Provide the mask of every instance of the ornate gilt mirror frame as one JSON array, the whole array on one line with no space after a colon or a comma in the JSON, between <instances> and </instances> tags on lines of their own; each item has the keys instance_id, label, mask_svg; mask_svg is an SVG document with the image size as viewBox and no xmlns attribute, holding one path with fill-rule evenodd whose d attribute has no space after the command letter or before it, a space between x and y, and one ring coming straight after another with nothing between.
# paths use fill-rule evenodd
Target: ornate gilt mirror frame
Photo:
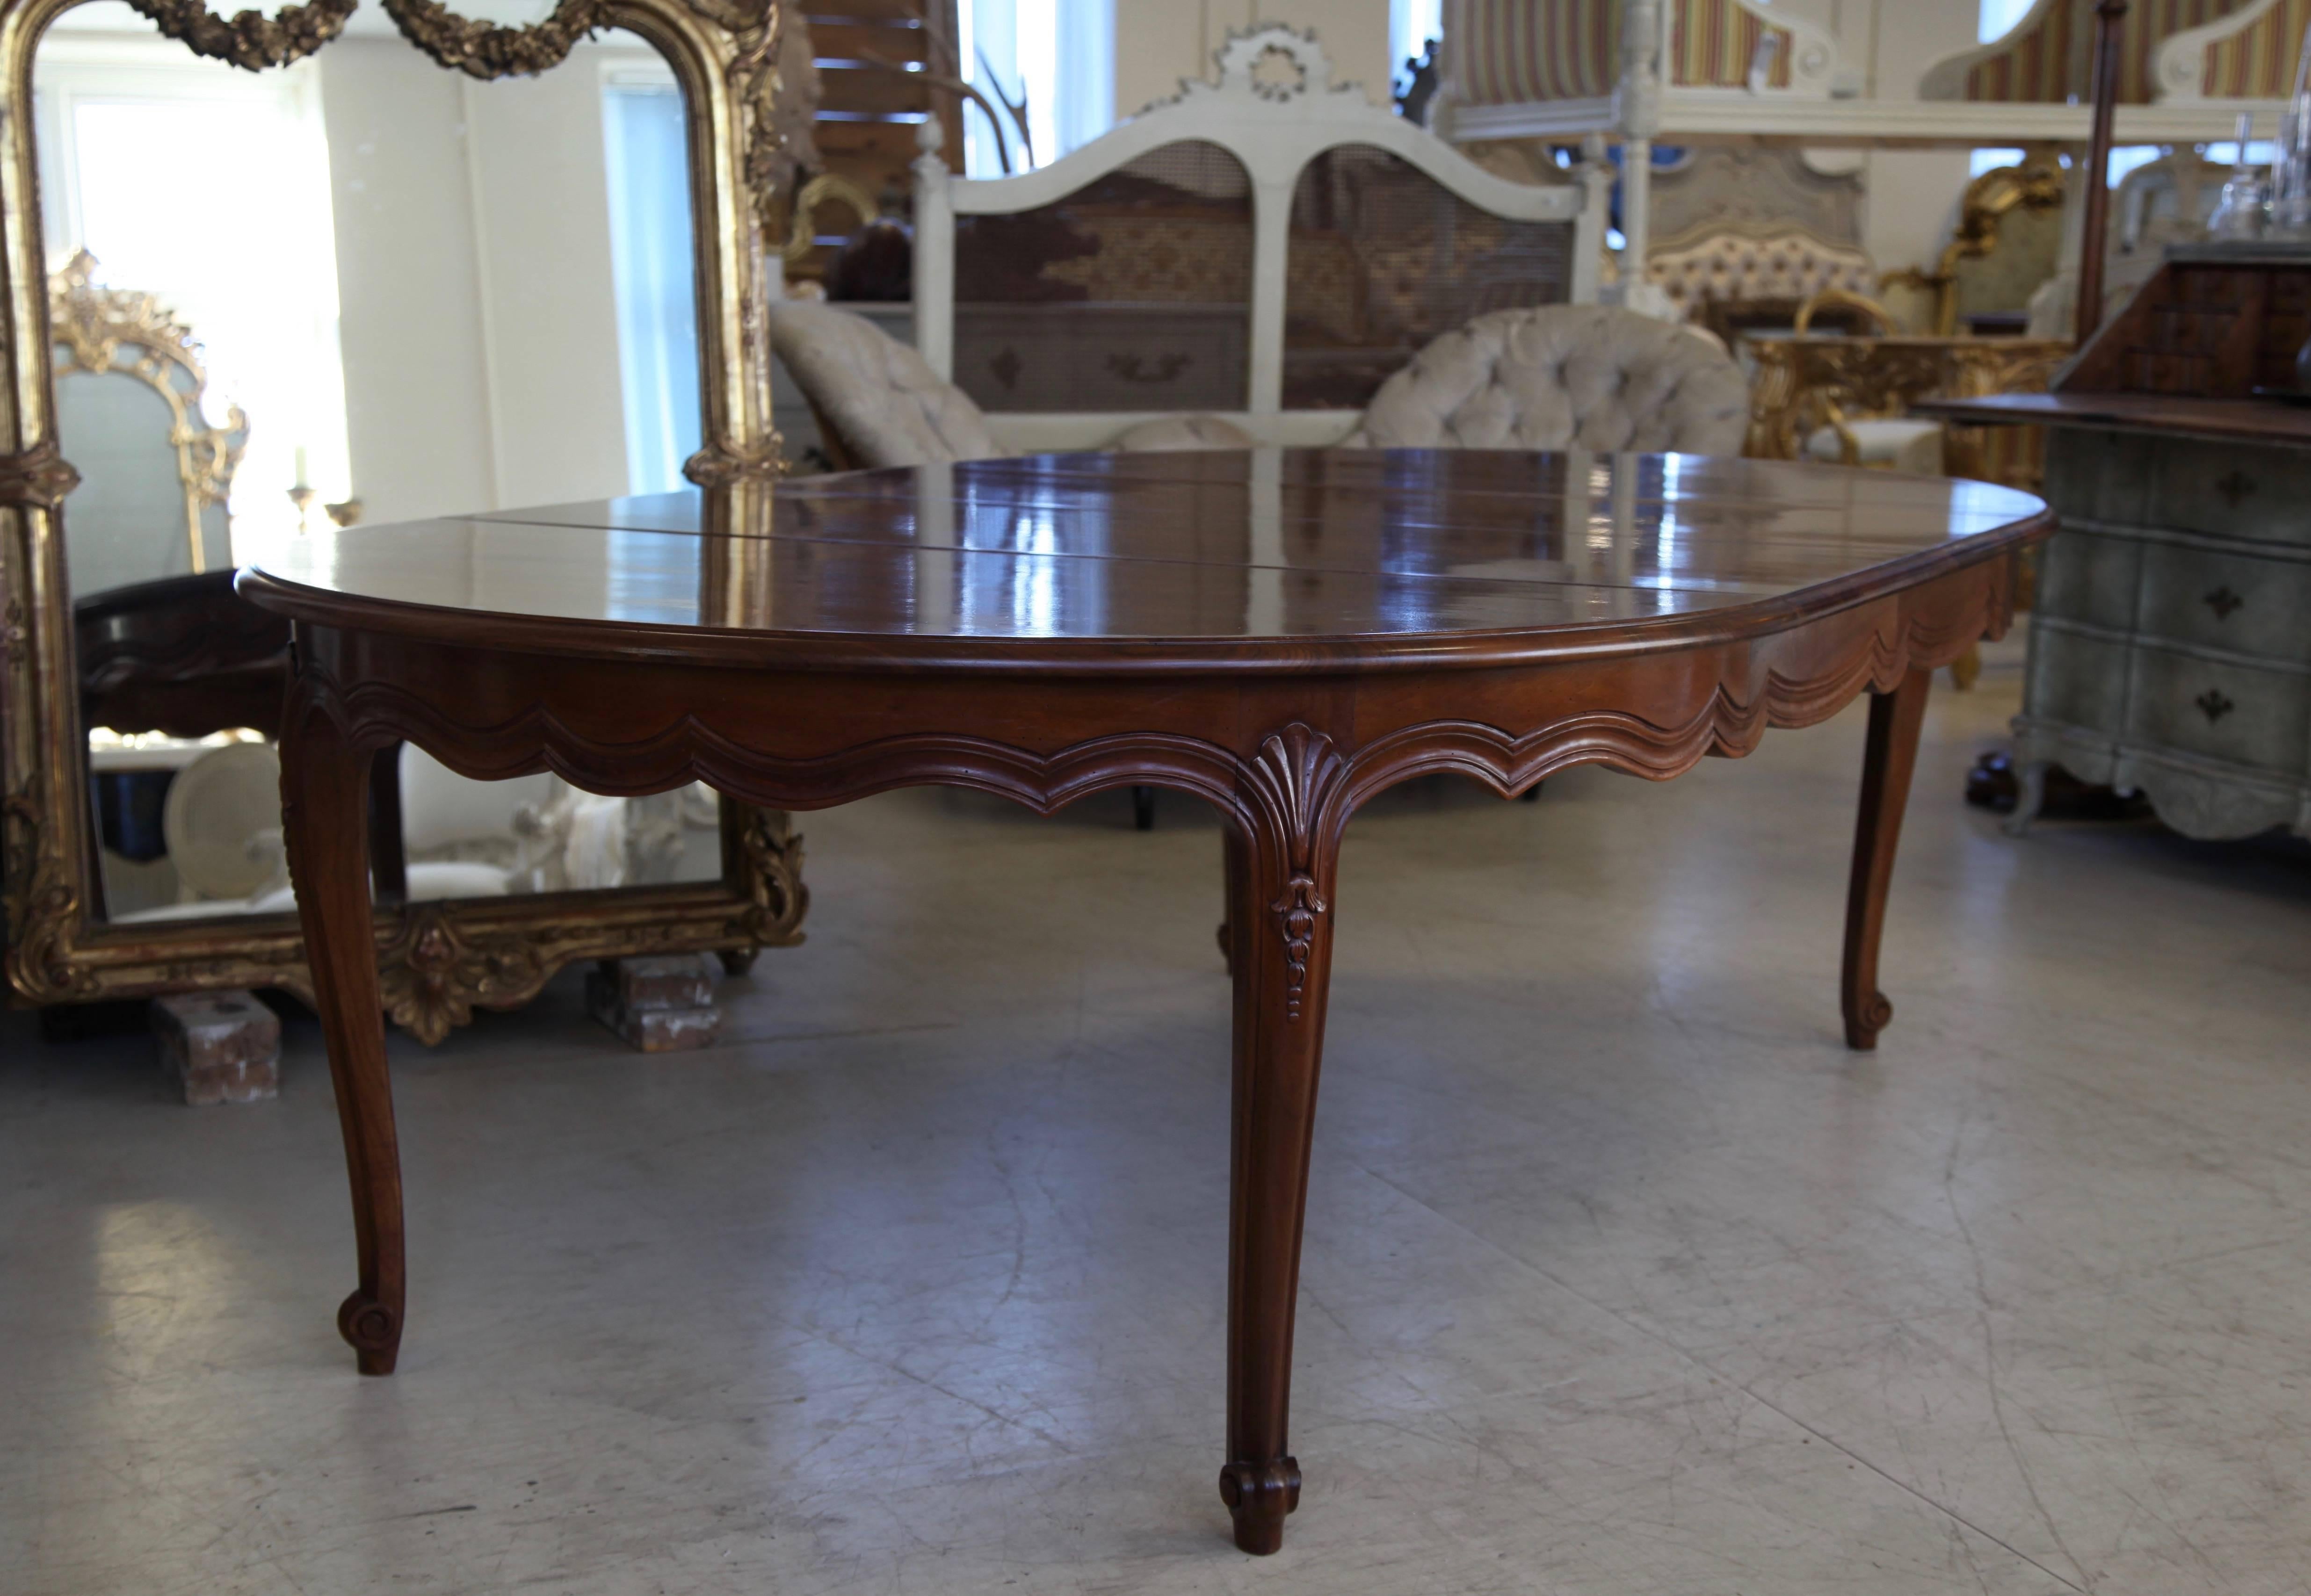
<instances>
[{"instance_id":1,"label":"ornate gilt mirror frame","mask_svg":"<svg viewBox=\"0 0 2311 1596\"><path fill-rule=\"evenodd\" d=\"M0 60L9 97L0 117L0 277L6 303L0 407L0 824L4 824L5 967L12 1001L43 1005L198 989L277 987L310 996L299 925L292 914L201 921L111 924L98 917L73 619L62 534L78 474L58 448L46 249L39 202L32 94L34 55L49 25L79 0L0 0ZM779 0L563 0L544 22L513 29L463 18L432 0L383 0L401 33L440 65L484 80L549 70L594 30L631 31L662 53L685 96L704 446L685 467L690 479L728 498L768 492L780 469L763 322L763 231L792 175L793 114L781 87ZM721 880L640 889L380 905L377 930L387 1005L394 1020L429 1042L470 1017L473 1007L522 1004L562 964L588 958L713 949L739 969L761 948L797 943L806 905L799 845L782 815L723 802ZM196 0L129 0L137 10L196 54L253 71L284 65L321 49L340 33L355 0L323 0L226 19Z\"/></svg>"},{"instance_id":2,"label":"ornate gilt mirror frame","mask_svg":"<svg viewBox=\"0 0 2311 1596\"><path fill-rule=\"evenodd\" d=\"M237 406L229 406L224 427L209 425L203 405L207 381L198 344L188 328L153 294L99 285L92 280L98 263L83 249L55 276L49 289L50 325L62 369L57 375L121 375L142 380L158 393L168 407L186 518L189 570L196 574L206 570L205 512L225 504L247 436L247 420Z\"/></svg>"}]
</instances>

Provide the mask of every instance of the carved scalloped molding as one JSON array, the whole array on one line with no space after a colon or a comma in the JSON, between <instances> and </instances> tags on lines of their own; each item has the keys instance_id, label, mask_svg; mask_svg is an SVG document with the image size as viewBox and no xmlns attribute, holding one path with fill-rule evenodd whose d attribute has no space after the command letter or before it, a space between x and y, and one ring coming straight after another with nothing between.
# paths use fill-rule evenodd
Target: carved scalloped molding
<instances>
[{"instance_id":1,"label":"carved scalloped molding","mask_svg":"<svg viewBox=\"0 0 2311 1596\"><path fill-rule=\"evenodd\" d=\"M911 784L947 783L992 792L1046 815L1105 788L1138 784L1167 786L1200 796L1271 846L1286 868L1317 868L1350 810L1385 786L1431 771L1453 769L1512 795L1564 767L1595 762L1647 779L1670 780L1712 754L1736 756L1753 751L1769 727L1801 728L1823 721L1864 691L1891 691L1909 671L1947 666L1979 638L2001 636L2011 620L2010 556L1967 564L1911 591L1856 606L1822 669L1796 676L1769 663L1752 678L1741 668L1783 635L1839 625L1836 614L1748 642L1705 645L1726 669L1683 723L1664 728L1618 711L1565 714L1518 731L1458 718L1413 723L1344 751L1328 734L1296 720L1269 736L1251 757L1195 737L1150 732L1096 737L1046 754L971 734L923 733L879 737L814 757L755 753L692 711L648 739L598 744L544 707L495 723L472 724L386 680L340 689L318 659L304 665L313 692L351 737L366 744L401 738L415 742L464 776L493 781L548 769L589 789L635 793L667 789L697 781L766 807L824 807ZM1537 680L1600 662L1569 660L1522 667Z\"/></svg>"},{"instance_id":2,"label":"carved scalloped molding","mask_svg":"<svg viewBox=\"0 0 2311 1596\"><path fill-rule=\"evenodd\" d=\"M1046 754L975 735L921 733L875 738L816 757L783 757L754 752L693 711L649 739L598 744L545 707L477 725L383 679L341 689L320 654L306 658L297 689L359 746L409 739L464 775L487 781L549 769L589 789L638 794L700 781L764 807L828 807L902 786L937 782L989 790L1046 815L1097 790L1133 784L1164 785L1204 798L1254 841L1270 879L1262 887L1280 946L1286 1020L1300 1018L1319 920L1330 914L1331 865L1348 815L1378 790L1419 774L1456 771L1510 796L1572 764L1596 763L1655 781L1678 776L1710 754L1746 755L1771 728L1817 724L1867 690L1889 691L1911 670L1947 665L1979 637L2001 635L2010 619L2010 557L1962 566L1918 589L1790 629L1818 639L1827 658L1819 669L1794 676L1769 663L1778 634L1714 646L1722 675L1683 723L1665 728L1618 711L1562 714L1518 731L1461 718L1409 724L1347 750L1324 731L1296 719L1267 735L1250 756L1194 737L1151 732L1096 737ZM395 1022L434 1042L480 1007L523 1003L596 932L573 927L543 938L464 926L451 910L414 906L382 946L386 1002ZM779 825L746 835L755 901L728 929L760 946L794 942L808 899L800 879L801 846ZM1526 667L1535 679L1586 667L1579 660Z\"/></svg>"}]
</instances>

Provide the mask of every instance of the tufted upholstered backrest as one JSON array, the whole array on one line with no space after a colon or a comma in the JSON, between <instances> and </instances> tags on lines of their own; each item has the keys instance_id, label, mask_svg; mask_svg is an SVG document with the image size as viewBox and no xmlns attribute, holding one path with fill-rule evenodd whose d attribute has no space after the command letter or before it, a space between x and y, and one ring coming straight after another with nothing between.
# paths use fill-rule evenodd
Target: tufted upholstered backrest
<instances>
[{"instance_id":1,"label":"tufted upholstered backrest","mask_svg":"<svg viewBox=\"0 0 2311 1596\"><path fill-rule=\"evenodd\" d=\"M1691 331L1615 307L1548 306L1490 313L1428 344L1377 394L1347 447L1583 448L1602 452L1648 451L1739 454L1748 427L1749 393L1740 371L1722 351Z\"/></svg>"},{"instance_id":2,"label":"tufted upholstered backrest","mask_svg":"<svg viewBox=\"0 0 2311 1596\"><path fill-rule=\"evenodd\" d=\"M1710 301L1801 301L1826 289L1872 296L1878 290L1877 275L1868 254L1856 247L1831 242L1798 230L1752 231L1731 226L1715 226L1653 244L1645 272L1687 319L1701 320L1703 307Z\"/></svg>"},{"instance_id":3,"label":"tufted upholstered backrest","mask_svg":"<svg viewBox=\"0 0 2311 1596\"><path fill-rule=\"evenodd\" d=\"M841 435L830 441L863 467L901 467L1004 456L1009 452L995 441L978 406L959 388L939 378L914 349L890 337L865 318L823 303L789 300L771 307L768 327L773 349L824 422Z\"/></svg>"}]
</instances>

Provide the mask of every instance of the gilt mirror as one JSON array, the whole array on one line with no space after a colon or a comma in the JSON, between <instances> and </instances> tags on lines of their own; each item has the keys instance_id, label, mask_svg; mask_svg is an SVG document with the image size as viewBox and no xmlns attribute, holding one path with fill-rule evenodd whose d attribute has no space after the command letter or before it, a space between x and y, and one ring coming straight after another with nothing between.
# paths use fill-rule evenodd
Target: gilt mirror
<instances>
[{"instance_id":1,"label":"gilt mirror","mask_svg":"<svg viewBox=\"0 0 2311 1596\"><path fill-rule=\"evenodd\" d=\"M756 339L763 213L793 165L781 126L777 14L767 0L567 0L554 7L500 0L465 18L422 0L356 9L343 0L220 20L192 0L35 2L9 9L12 160L4 174L15 430L0 490L12 525L5 571L8 973L17 999L48 1003L203 986L303 986L301 948L282 849L273 744L286 675L287 631L231 593L231 569L312 529L684 491L758 493L776 469ZM798 936L800 855L781 815L741 809L699 788L635 798L580 794L548 774L477 783L408 747L381 754L373 772L371 848L392 1017L431 1040L484 1005L522 1002L562 963L627 952L715 949L734 964Z\"/></svg>"}]
</instances>

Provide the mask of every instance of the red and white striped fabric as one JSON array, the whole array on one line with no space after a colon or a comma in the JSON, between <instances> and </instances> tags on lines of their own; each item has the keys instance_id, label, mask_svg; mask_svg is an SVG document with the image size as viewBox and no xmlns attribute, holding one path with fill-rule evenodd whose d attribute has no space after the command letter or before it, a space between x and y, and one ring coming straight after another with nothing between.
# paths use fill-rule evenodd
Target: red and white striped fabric
<instances>
[{"instance_id":1,"label":"red and white striped fabric","mask_svg":"<svg viewBox=\"0 0 2311 1596\"><path fill-rule=\"evenodd\" d=\"M1964 100L2000 103L2058 103L2091 96L2093 0L2060 0L2021 25L2000 53L1977 63L1968 71ZM2178 32L2211 23L2247 9L2255 0L2133 0L2121 25L2119 102L2144 104L2152 100L2157 48ZM2219 45L2209 52L2209 93L2284 93L2286 86L2219 91L2211 86L2218 74L2257 83L2291 81L2295 52L2301 38L2305 0L2286 0L2246 30L2245 43ZM2280 38L2289 11L2297 14L2291 36L2275 50L2263 41L2266 33Z\"/></svg>"},{"instance_id":2,"label":"red and white striped fabric","mask_svg":"<svg viewBox=\"0 0 2311 1596\"><path fill-rule=\"evenodd\" d=\"M1478 105L1522 104L1539 101L1605 98L1613 92L1619 76L1621 0L1448 0L1444 22L1456 88L1467 102Z\"/></svg>"},{"instance_id":3,"label":"red and white striped fabric","mask_svg":"<svg viewBox=\"0 0 2311 1596\"><path fill-rule=\"evenodd\" d=\"M2307 28L2311 26L2311 0L2283 0L2235 34L2209 47L2205 54L2201 92L2211 98L2283 98L2292 92L2294 71Z\"/></svg>"}]
</instances>

